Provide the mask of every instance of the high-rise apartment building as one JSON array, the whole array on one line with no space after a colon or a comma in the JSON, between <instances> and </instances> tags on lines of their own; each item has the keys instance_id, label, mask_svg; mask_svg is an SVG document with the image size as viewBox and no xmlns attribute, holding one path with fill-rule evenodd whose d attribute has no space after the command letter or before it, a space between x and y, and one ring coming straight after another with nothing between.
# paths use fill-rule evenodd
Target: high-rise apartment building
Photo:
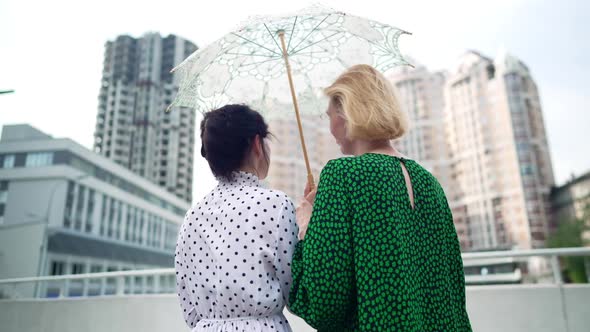
<instances>
[{"instance_id":1,"label":"high-rise apartment building","mask_svg":"<svg viewBox=\"0 0 590 332\"><path fill-rule=\"evenodd\" d=\"M527 248L544 247L549 228L549 193L554 181L552 168L540 101L536 85L526 65L513 56L503 55L494 60L475 52L468 52L460 58L456 67L446 72L432 72L420 64L413 68L397 68L386 74L396 89L402 108L408 113L411 125L409 132L395 144L408 157L418 161L438 179L447 194L462 247L466 250L483 250L495 248ZM269 180L272 186L283 190L294 197L300 197L307 178L294 118L271 121L271 128L279 139L273 146L273 158ZM309 117L303 120L315 177L328 160L340 156L338 148L330 134L327 120Z\"/></svg>"},{"instance_id":2,"label":"high-rise apartment building","mask_svg":"<svg viewBox=\"0 0 590 332\"><path fill-rule=\"evenodd\" d=\"M447 142L451 157L451 189L448 193L457 227L467 230L463 246L469 249L480 249L504 247L535 248L543 247L548 233L549 193L554 180L540 101L536 85L526 65L514 57L505 54L493 60L474 52L468 52L461 58L457 67L451 71L445 85L445 114Z\"/></svg>"},{"instance_id":3,"label":"high-rise apartment building","mask_svg":"<svg viewBox=\"0 0 590 332\"><path fill-rule=\"evenodd\" d=\"M195 121L195 110L187 108L175 108L169 113L164 112L178 90L178 79L169 71L197 49L196 45L182 38L172 35L163 37L156 33L148 33L139 38L122 35L106 43L95 135L94 151L104 156L144 177L187 201L191 200L192 190L193 156Z\"/></svg>"}]
</instances>

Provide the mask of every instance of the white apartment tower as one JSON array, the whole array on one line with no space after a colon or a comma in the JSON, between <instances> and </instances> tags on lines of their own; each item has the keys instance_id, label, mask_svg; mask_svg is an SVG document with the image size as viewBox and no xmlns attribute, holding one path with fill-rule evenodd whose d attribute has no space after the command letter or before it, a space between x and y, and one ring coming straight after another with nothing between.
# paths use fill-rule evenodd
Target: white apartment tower
<instances>
[{"instance_id":1,"label":"white apartment tower","mask_svg":"<svg viewBox=\"0 0 590 332\"><path fill-rule=\"evenodd\" d=\"M466 229L468 234L464 238L468 249L482 249L504 247L532 248L543 247L548 233L549 193L554 181L551 162L538 92L529 70L520 60L508 55L502 55L494 61L475 52L469 52L460 58L458 66L450 73L445 86L445 114L447 143L450 151L452 167L450 199L456 224L459 229Z\"/></svg>"},{"instance_id":2,"label":"white apartment tower","mask_svg":"<svg viewBox=\"0 0 590 332\"><path fill-rule=\"evenodd\" d=\"M169 71L197 49L196 45L182 38L172 35L163 37L156 33L147 33L139 39L124 35L106 43L95 134L94 151L129 169L186 201L190 201L192 193L193 155L195 123L195 111L188 108L175 108L169 113L164 112L178 90L177 78Z\"/></svg>"}]
</instances>

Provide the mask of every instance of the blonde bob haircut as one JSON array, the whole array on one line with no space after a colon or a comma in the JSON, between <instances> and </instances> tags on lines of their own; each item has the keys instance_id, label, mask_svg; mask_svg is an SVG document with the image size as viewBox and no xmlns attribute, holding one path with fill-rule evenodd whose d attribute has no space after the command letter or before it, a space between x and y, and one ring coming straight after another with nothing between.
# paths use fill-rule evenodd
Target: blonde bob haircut
<instances>
[{"instance_id":1,"label":"blonde bob haircut","mask_svg":"<svg viewBox=\"0 0 590 332\"><path fill-rule=\"evenodd\" d=\"M369 65L355 65L339 76L333 84L325 89L325 93L333 104L343 115L346 121L348 139L376 140L393 140L402 137L408 129L408 122L407 115L401 111L400 106L392 86L385 76Z\"/></svg>"}]
</instances>

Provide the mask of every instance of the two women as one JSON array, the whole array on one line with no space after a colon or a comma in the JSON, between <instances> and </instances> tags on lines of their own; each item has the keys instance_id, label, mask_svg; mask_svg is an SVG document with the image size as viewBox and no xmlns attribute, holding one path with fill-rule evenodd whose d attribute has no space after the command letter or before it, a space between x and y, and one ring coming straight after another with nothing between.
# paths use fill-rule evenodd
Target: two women
<instances>
[{"instance_id":1,"label":"two women","mask_svg":"<svg viewBox=\"0 0 590 332\"><path fill-rule=\"evenodd\" d=\"M325 91L331 101L328 110L331 131L343 154L353 156L330 161L322 171L317 190L308 187L305 199L297 210L297 228L292 204L284 194L258 187L258 179L266 176L269 152L264 143L267 130L247 130L248 134L234 140L228 139L242 128L251 128L258 116L242 118L238 125L232 125L234 118L223 119L228 126L212 126L211 120L222 116L220 110L208 113L202 123L203 155L208 161L214 174L221 179L218 187L188 213L181 230L176 255L178 290L187 323L197 331L288 331L289 327L281 314L290 286L289 309L319 331L471 331L465 308L465 286L459 244L445 195L437 180L416 162L404 156L389 143L401 137L407 129L407 119L400 109L390 84L382 75L370 66L358 65L343 74ZM245 106L226 106L245 108L232 114L252 114ZM252 244L240 242L253 236ZM233 145L242 142L237 151Z\"/></svg>"}]
</instances>

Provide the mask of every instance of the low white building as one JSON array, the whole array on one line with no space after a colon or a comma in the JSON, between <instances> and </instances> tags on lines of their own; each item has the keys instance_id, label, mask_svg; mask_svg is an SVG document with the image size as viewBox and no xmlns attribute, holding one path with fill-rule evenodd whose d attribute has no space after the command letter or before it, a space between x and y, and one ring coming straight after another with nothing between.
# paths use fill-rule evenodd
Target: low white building
<instances>
[{"instance_id":1,"label":"low white building","mask_svg":"<svg viewBox=\"0 0 590 332\"><path fill-rule=\"evenodd\" d=\"M28 125L10 125L3 128L0 143L0 279L41 275L75 274L173 266L173 258L178 229L188 207L188 203L118 164L89 150L69 139L55 139ZM149 287L160 281L141 279L126 280L130 287ZM37 290L39 296L55 296L49 284Z\"/></svg>"}]
</instances>

